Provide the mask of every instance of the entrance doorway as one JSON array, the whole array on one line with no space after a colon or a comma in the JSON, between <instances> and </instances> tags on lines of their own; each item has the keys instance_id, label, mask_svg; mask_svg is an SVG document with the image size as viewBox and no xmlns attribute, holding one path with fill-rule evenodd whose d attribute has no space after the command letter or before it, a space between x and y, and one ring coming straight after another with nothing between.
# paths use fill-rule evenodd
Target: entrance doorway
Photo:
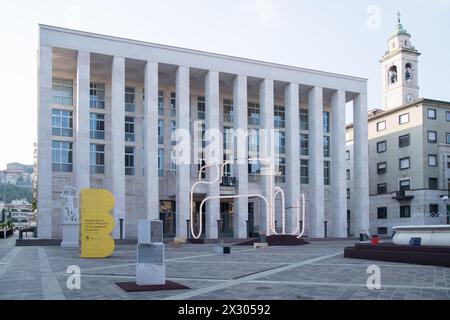
<instances>
[{"instance_id":1,"label":"entrance doorway","mask_svg":"<svg viewBox=\"0 0 450 320\"><path fill-rule=\"evenodd\" d=\"M172 238L176 236L176 214L175 201L160 201L160 220L162 221L163 225L163 236L166 238Z\"/></svg>"},{"instance_id":2,"label":"entrance doorway","mask_svg":"<svg viewBox=\"0 0 450 320\"><path fill-rule=\"evenodd\" d=\"M232 238L233 236L233 225L234 207L232 202L221 202L220 206L220 210L221 226L219 230L219 236L222 236L222 238Z\"/></svg>"}]
</instances>

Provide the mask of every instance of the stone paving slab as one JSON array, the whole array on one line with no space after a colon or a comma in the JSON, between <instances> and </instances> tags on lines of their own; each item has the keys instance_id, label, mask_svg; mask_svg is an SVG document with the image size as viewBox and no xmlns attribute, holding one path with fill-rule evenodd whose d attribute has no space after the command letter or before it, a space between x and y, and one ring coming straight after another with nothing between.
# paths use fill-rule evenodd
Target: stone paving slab
<instances>
[{"instance_id":1,"label":"stone paving slab","mask_svg":"<svg viewBox=\"0 0 450 320\"><path fill-rule=\"evenodd\" d=\"M169 279L190 287L190 290L126 293L114 283L119 282L127 282L135 280L136 245L118 245L113 255L106 259L79 259L78 250L55 247L14 247L14 238L0 240L0 299L86 299L90 300L105 299L123 300L132 299L264 299L296 299L300 300L323 299L358 300L401 300L405 299L442 300L450 300L450 268L412 265L389 262L349 259L343 257L344 247L353 245L355 241L313 241L310 245L295 247L272 247L261 249L250 247L232 247L231 255L215 255L213 249L215 244L197 245L187 244L177 248L166 244L166 274ZM378 265L381 270L382 290L369 290L366 285L368 275L366 271L369 265ZM80 290L68 290L66 283L68 277L66 273L67 267L73 265L80 266L82 274Z\"/></svg>"}]
</instances>

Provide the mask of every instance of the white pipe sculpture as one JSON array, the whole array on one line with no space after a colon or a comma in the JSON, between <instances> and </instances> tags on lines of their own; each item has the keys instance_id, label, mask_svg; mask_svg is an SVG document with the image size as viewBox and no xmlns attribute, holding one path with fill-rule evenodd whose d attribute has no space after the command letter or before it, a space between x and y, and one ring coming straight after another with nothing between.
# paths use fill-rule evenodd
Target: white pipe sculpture
<instances>
[{"instance_id":1,"label":"white pipe sculpture","mask_svg":"<svg viewBox=\"0 0 450 320\"><path fill-rule=\"evenodd\" d=\"M295 235L300 231L300 234L296 237L299 239L304 235L305 229L305 220L306 216L305 205L305 198L304 194L301 194L299 198L297 200L297 226L296 230L290 235L296 236ZM300 215L302 215L302 226L301 231L300 228ZM300 213L300 206L299 202L301 201L302 203L302 213Z\"/></svg>"},{"instance_id":2,"label":"white pipe sculpture","mask_svg":"<svg viewBox=\"0 0 450 320\"><path fill-rule=\"evenodd\" d=\"M274 204L277 197L280 193L282 204L282 234L286 234L286 229L285 198L285 192L279 187L274 185L274 172L272 163L266 159L252 158L248 162L261 162L270 169L269 173L271 180L269 194L272 197L266 197L259 194L240 195L220 196L213 196L207 197L201 202L199 210L199 229L197 234L195 233L194 226L194 204L193 200L195 188L201 184L210 185L223 180L225 166L232 163L230 161L226 161L221 165L207 165L200 168L198 176L198 181L192 185L190 195L190 231L193 238L198 239L200 238L203 230L203 223L202 221L203 207L206 202L213 199L220 199L255 198L261 198L266 203L266 224L267 232L279 235L276 229L275 223ZM296 230L291 235L295 235L300 231L299 238L303 236L305 229L305 203L304 194L300 194L300 199L297 199L297 220L298 224ZM218 171L218 175L214 180L208 181L203 181L201 176L205 169L215 167ZM300 230L300 206L299 201L302 201L303 226Z\"/></svg>"}]
</instances>

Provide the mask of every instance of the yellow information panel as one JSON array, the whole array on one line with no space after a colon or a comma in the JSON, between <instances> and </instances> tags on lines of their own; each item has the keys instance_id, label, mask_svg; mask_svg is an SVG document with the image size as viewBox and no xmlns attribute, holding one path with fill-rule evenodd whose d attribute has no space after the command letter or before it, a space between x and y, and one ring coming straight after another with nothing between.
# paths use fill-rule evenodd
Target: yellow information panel
<instances>
[{"instance_id":1,"label":"yellow information panel","mask_svg":"<svg viewBox=\"0 0 450 320\"><path fill-rule=\"evenodd\" d=\"M113 253L115 245L114 241L110 234L114 228L114 220L110 212L114 206L114 197L108 190L90 189L82 189L80 192L80 258L104 258L109 256Z\"/></svg>"}]
</instances>

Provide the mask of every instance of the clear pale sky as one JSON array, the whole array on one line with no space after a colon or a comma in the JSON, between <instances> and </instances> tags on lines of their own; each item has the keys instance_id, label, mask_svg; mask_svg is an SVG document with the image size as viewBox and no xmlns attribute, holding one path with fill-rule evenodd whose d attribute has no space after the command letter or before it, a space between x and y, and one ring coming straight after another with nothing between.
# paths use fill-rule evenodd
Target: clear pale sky
<instances>
[{"instance_id":1,"label":"clear pale sky","mask_svg":"<svg viewBox=\"0 0 450 320\"><path fill-rule=\"evenodd\" d=\"M0 52L0 170L9 162L16 161L29 164L33 163L33 144L36 140L37 88L37 72L38 24L42 23L86 31L243 57L369 78L368 89L369 108L379 107L381 102L381 80L379 60L387 48L387 38L395 30L397 10L401 9L403 26L412 34L412 42L422 54L420 58L419 74L422 97L450 101L450 0L400 0L396 1L336 0L144 0L81 0L77 1L45 0L13 0L0 3L0 37L2 45Z\"/></svg>"}]
</instances>

